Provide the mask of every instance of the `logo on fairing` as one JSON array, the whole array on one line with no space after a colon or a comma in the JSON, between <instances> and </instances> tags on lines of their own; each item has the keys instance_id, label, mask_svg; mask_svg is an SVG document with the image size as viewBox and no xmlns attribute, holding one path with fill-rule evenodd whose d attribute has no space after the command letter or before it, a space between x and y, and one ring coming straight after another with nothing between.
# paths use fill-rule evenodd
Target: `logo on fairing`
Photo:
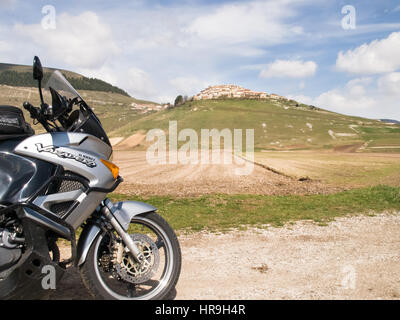
<instances>
[{"instance_id":1,"label":"logo on fairing","mask_svg":"<svg viewBox=\"0 0 400 320\"><path fill-rule=\"evenodd\" d=\"M52 145L43 147L42 143L37 143L36 145L38 152L45 152L53 154L61 158L67 159L71 159L86 165L87 166L91 168L95 167L97 166L95 160L85 155L79 154L74 154L68 151L64 151L60 150L58 146L54 146Z\"/></svg>"}]
</instances>

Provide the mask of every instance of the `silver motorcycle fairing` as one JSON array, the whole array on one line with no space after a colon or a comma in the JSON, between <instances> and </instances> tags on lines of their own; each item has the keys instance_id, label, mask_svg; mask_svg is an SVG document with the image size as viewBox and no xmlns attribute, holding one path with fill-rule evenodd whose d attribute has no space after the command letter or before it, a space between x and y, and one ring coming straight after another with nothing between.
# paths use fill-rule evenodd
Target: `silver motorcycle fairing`
<instances>
[{"instance_id":1,"label":"silver motorcycle fairing","mask_svg":"<svg viewBox=\"0 0 400 320\"><path fill-rule=\"evenodd\" d=\"M88 134L81 133L59 132L36 135L28 138L23 141L13 150L18 154L35 158L63 166L65 170L71 171L81 175L88 179L91 187L110 188L115 181L109 169L100 161L100 157L108 161L112 153L112 148L99 139Z\"/></svg>"},{"instance_id":2,"label":"silver motorcycle fairing","mask_svg":"<svg viewBox=\"0 0 400 320\"><path fill-rule=\"evenodd\" d=\"M88 134L80 133L56 132L36 135L26 139L19 144L14 151L17 154L38 159L61 166L66 170L81 175L87 179L91 188L97 188L108 189L114 185L115 180L111 172L99 159L108 160L112 153L112 148L101 140ZM51 205L71 200L76 202L77 206L69 214L64 220L75 229L76 229L90 216L100 203L105 198L106 194L101 192L91 192L87 194L82 190L78 190L73 192L65 192L37 197L34 201L34 204L53 214L49 209Z\"/></svg>"},{"instance_id":3,"label":"silver motorcycle fairing","mask_svg":"<svg viewBox=\"0 0 400 320\"><path fill-rule=\"evenodd\" d=\"M148 204L142 202L134 201L126 201L124 202L120 202L113 204L111 212L118 221L125 231L128 231L129 226L131 221L135 216L149 212L153 212L157 210L156 208ZM77 256L78 266L81 266L86 260L87 255L90 248L94 241L97 236L101 231L100 227L94 224L90 224L85 227L80 236L77 248Z\"/></svg>"}]
</instances>

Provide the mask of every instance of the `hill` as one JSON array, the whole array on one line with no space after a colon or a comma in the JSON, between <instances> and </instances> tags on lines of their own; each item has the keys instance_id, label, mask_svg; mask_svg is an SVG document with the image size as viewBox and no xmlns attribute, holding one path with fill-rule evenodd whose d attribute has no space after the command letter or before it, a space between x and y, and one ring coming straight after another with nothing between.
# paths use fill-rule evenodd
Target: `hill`
<instances>
[{"instance_id":1,"label":"hill","mask_svg":"<svg viewBox=\"0 0 400 320\"><path fill-rule=\"evenodd\" d=\"M169 121L178 121L178 131L185 128L193 128L200 138L201 129L254 129L255 151L322 150L333 150L341 152L400 152L400 124L343 115L300 103L277 95L257 92L231 85L209 87L180 106L167 109L153 102L137 100L119 92L99 91L77 89L87 102L95 109L110 137L131 138L127 145L129 149L140 143L135 149L144 149L143 134L151 129L160 128L168 134ZM37 88L0 85L0 104L20 105L27 100L38 106L39 100ZM6 71L30 74L30 67L0 64L0 74ZM63 70L64 74L73 82L85 78L78 74ZM237 95L244 94L240 98L226 97L227 86ZM131 137L138 132L139 136ZM186 142L179 142L180 146Z\"/></svg>"},{"instance_id":2,"label":"hill","mask_svg":"<svg viewBox=\"0 0 400 320\"><path fill-rule=\"evenodd\" d=\"M255 151L278 150L282 151L295 150L310 150L321 149L347 152L358 151L370 151L389 152L400 151L400 125L389 125L377 120L348 116L305 105L292 100L282 99L226 99L197 100L189 101L180 106L144 116L113 131L113 136L129 136L139 131L143 133L154 128L159 128L168 134L169 121L178 120L178 131L185 128L191 128L195 130L200 138L200 129L254 129ZM186 142L180 142L181 146Z\"/></svg>"},{"instance_id":3,"label":"hill","mask_svg":"<svg viewBox=\"0 0 400 320\"><path fill-rule=\"evenodd\" d=\"M392 124L400 124L400 121L395 120L391 119L381 119L379 120L385 123Z\"/></svg>"},{"instance_id":4,"label":"hill","mask_svg":"<svg viewBox=\"0 0 400 320\"><path fill-rule=\"evenodd\" d=\"M37 83L32 77L32 67L29 66L0 63L0 85L6 85L20 87L36 87ZM73 72L65 70L60 70L71 84L78 90L86 90L108 92L117 93L126 96L130 96L125 91L102 80L94 78L88 78ZM49 68L44 68L44 76L43 83L45 84L55 69Z\"/></svg>"},{"instance_id":5,"label":"hill","mask_svg":"<svg viewBox=\"0 0 400 320\"><path fill-rule=\"evenodd\" d=\"M79 92L88 104L95 110L107 132L111 131L118 127L131 123L135 120L149 113L156 111L163 107L153 102L138 100L134 98L118 93L100 91L86 90L79 90ZM37 87L19 87L0 85L0 105L11 105L21 107L24 101L28 101L37 107L40 103ZM51 102L51 97L46 91L44 97L46 102ZM26 121L32 123L32 121L24 109ZM39 132L43 130L42 126L38 125L33 127Z\"/></svg>"}]
</instances>

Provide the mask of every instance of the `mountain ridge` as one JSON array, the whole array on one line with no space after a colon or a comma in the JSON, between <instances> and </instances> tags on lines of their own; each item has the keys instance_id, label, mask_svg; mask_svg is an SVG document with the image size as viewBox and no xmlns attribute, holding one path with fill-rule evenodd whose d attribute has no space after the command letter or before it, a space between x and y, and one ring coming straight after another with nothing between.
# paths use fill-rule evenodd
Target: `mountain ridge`
<instances>
[{"instance_id":1,"label":"mountain ridge","mask_svg":"<svg viewBox=\"0 0 400 320\"><path fill-rule=\"evenodd\" d=\"M43 67L44 75L43 83L46 83L51 74L56 70L60 71L72 85L75 89L117 93L125 96L130 97L128 93L119 87L112 85L100 79L86 77L78 73L67 70ZM6 85L18 87L36 87L37 83L32 76L32 67L24 65L11 64L7 63L0 63L0 85Z\"/></svg>"}]
</instances>

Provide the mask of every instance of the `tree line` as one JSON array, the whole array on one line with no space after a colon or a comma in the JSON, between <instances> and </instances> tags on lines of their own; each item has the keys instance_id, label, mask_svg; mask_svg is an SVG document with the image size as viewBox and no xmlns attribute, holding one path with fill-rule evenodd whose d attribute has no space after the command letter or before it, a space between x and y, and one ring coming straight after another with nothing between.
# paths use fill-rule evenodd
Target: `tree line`
<instances>
[{"instance_id":1,"label":"tree line","mask_svg":"<svg viewBox=\"0 0 400 320\"><path fill-rule=\"evenodd\" d=\"M64 74L65 78L69 81L74 88L78 90L87 90L107 92L117 93L126 96L130 95L123 90L104 81L94 78L80 77L82 78L72 77L68 77ZM36 87L38 82L34 80L31 72L19 72L11 70L5 70L0 72L0 84L5 85L21 87ZM51 73L44 73L43 83L46 84L51 75Z\"/></svg>"}]
</instances>

